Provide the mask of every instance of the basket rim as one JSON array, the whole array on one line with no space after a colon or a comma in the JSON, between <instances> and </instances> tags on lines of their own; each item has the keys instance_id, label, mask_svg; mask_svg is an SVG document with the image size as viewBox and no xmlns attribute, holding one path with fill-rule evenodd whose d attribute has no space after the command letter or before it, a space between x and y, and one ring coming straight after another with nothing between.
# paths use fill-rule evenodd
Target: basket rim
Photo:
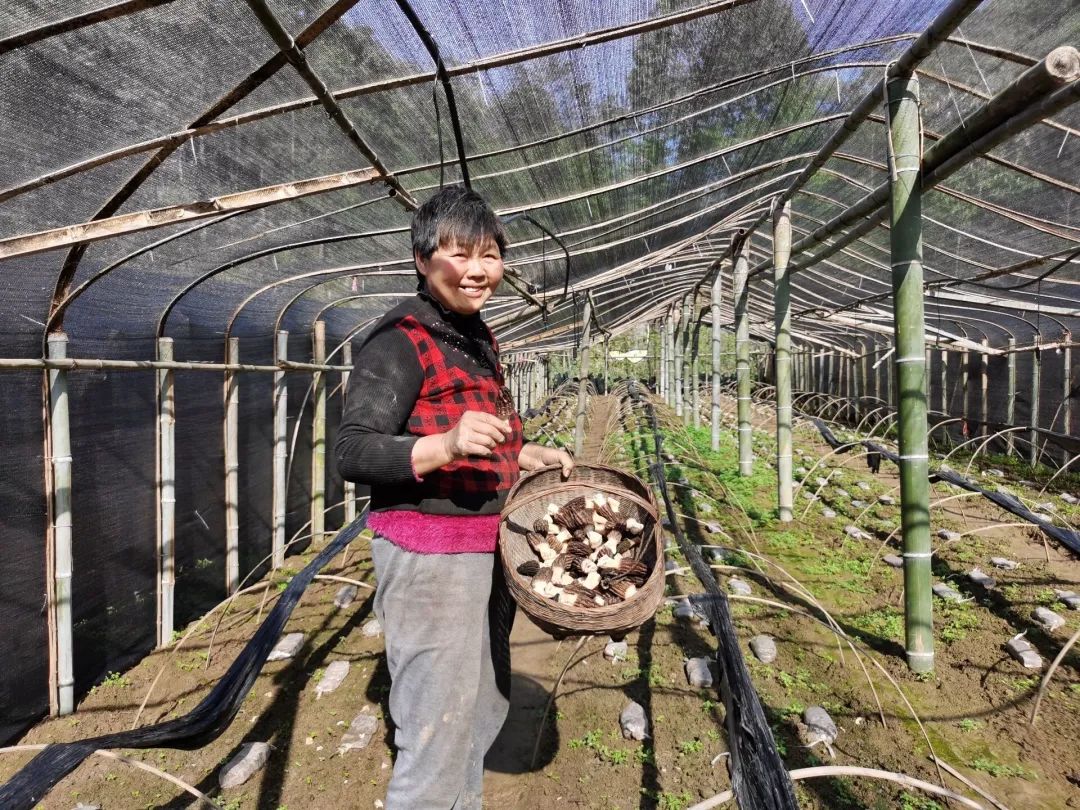
<instances>
[{"instance_id":1,"label":"basket rim","mask_svg":"<svg viewBox=\"0 0 1080 810\"><path fill-rule=\"evenodd\" d=\"M510 590L519 606L529 618L547 632L562 631L568 634L600 634L614 632L627 632L645 622L655 611L663 597L662 581L666 575L663 564L662 534L658 508L652 490L634 474L608 465L584 463L576 466L612 473L617 477L634 479L645 493L643 497L625 487L589 481L560 481L558 488L548 487L513 501L521 484L530 480L538 473L558 469L560 465L547 465L522 476L508 494L500 522L499 555ZM513 567L507 542L507 535L515 532L509 526L509 517L515 511L545 496L558 492L564 483L568 489L582 487L616 491L619 496L627 496L646 512L650 519L648 545L654 549L656 556L653 568L639 592L639 596L616 604L583 608L564 605L536 594L526 583L524 577Z\"/></svg>"},{"instance_id":2,"label":"basket rim","mask_svg":"<svg viewBox=\"0 0 1080 810\"><path fill-rule=\"evenodd\" d=\"M561 467L556 464L537 468L521 476L508 493L502 511L503 520L511 512L548 494L572 487L589 487L629 495L632 500L647 511L654 520L659 520L659 509L651 490L647 486L643 486L646 495L642 496L626 488L606 483L577 481L566 479L553 486L519 497L520 489L541 474ZM609 465L582 462L575 464L575 468L595 469L640 481L634 474Z\"/></svg>"}]
</instances>

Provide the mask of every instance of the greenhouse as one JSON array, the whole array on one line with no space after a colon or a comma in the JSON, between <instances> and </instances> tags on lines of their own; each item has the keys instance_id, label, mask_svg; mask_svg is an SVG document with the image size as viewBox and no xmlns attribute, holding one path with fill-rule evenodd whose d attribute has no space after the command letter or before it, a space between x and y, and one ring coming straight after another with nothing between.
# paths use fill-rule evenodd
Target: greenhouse
<instances>
[{"instance_id":1,"label":"greenhouse","mask_svg":"<svg viewBox=\"0 0 1080 810\"><path fill-rule=\"evenodd\" d=\"M387 790L406 750L382 599L380 507L391 484L339 470L371 374L384 316L439 297L416 233L434 195L477 192L497 218L500 269L481 311L497 360L485 371L513 404L491 414L520 429L522 477L492 514L495 572L512 594L508 717L480 768L483 806L496 808L1080 808L1080 342L1080 4L1010 0L449 0L14 0L1 9L0 368L4 462L0 467L0 661L0 808L406 807ZM477 453L464 450L422 469L438 473ZM408 486L425 481L413 450Z\"/></svg>"}]
</instances>

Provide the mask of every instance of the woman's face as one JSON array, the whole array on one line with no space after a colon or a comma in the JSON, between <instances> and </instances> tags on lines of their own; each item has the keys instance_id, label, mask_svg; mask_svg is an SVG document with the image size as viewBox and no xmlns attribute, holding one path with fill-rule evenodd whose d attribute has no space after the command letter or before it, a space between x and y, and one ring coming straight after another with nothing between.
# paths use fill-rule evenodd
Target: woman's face
<instances>
[{"instance_id":1,"label":"woman's face","mask_svg":"<svg viewBox=\"0 0 1080 810\"><path fill-rule=\"evenodd\" d=\"M415 259L418 270L425 277L427 289L431 295L449 310L462 315L477 314L497 288L503 277L504 267L499 248L493 241L474 245L472 250L453 243L441 246L426 260L416 254Z\"/></svg>"}]
</instances>

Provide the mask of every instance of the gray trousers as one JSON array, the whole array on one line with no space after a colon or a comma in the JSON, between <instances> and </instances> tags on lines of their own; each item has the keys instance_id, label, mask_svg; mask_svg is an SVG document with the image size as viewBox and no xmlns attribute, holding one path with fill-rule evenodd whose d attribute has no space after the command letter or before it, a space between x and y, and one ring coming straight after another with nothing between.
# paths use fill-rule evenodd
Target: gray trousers
<instances>
[{"instance_id":1,"label":"gray trousers","mask_svg":"<svg viewBox=\"0 0 1080 810\"><path fill-rule=\"evenodd\" d=\"M480 810L482 803L483 759L505 721L509 706L509 637L515 610L495 554L474 553L429 555L410 552L377 535L370 544L378 583L373 609L383 628L388 668L392 680L389 699L397 755L385 802L386 810Z\"/></svg>"}]
</instances>

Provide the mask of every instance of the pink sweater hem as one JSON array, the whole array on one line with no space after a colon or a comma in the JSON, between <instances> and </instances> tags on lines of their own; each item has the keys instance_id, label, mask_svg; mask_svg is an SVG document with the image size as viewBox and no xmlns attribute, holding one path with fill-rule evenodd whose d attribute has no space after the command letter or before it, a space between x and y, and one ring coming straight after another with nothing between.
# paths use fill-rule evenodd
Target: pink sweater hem
<instances>
[{"instance_id":1,"label":"pink sweater hem","mask_svg":"<svg viewBox=\"0 0 1080 810\"><path fill-rule=\"evenodd\" d=\"M407 551L424 554L489 553L496 551L500 515L435 515L403 510L389 510L370 513L368 524L369 528Z\"/></svg>"}]
</instances>

